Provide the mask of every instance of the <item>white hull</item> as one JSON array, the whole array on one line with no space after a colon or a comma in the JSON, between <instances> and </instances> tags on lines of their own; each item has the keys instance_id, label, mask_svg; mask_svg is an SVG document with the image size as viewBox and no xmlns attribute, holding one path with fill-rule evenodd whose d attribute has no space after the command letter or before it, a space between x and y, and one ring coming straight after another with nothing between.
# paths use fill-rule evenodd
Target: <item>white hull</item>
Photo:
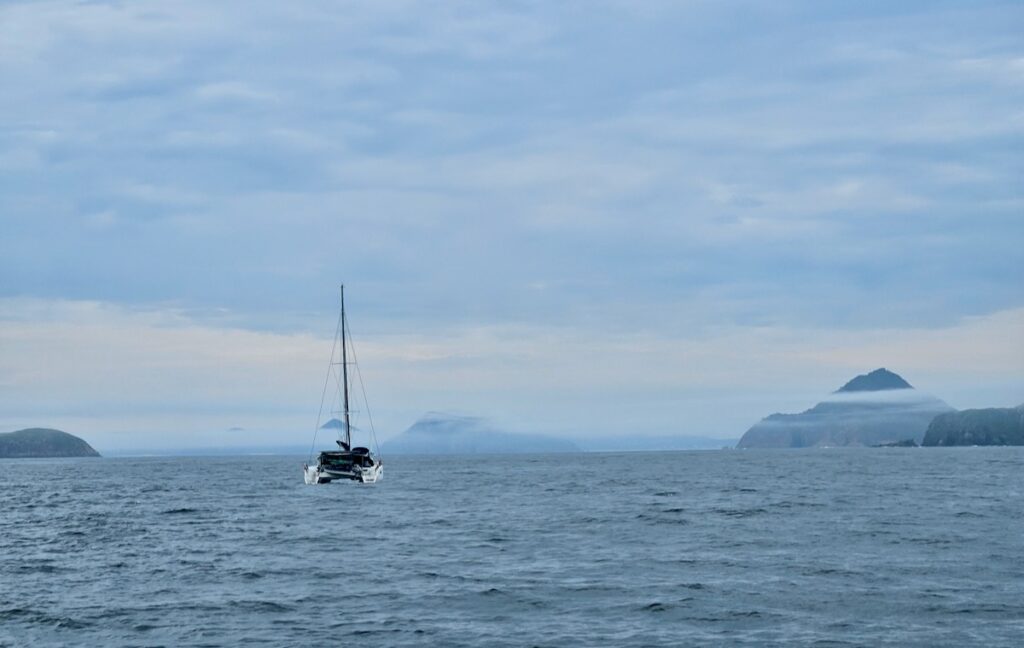
<instances>
[{"instance_id":1,"label":"white hull","mask_svg":"<svg viewBox=\"0 0 1024 648\"><path fill-rule=\"evenodd\" d=\"M381 479L383 467L382 463L378 463L373 466L368 468L364 468L360 477L362 483L375 483Z\"/></svg>"},{"instance_id":2,"label":"white hull","mask_svg":"<svg viewBox=\"0 0 1024 648\"><path fill-rule=\"evenodd\" d=\"M381 479L382 475L383 467L381 463L376 463L374 466L362 468L359 472L338 472L322 469L316 466L304 466L304 481L308 485L329 483L333 481L357 481L363 483L375 483Z\"/></svg>"}]
</instances>

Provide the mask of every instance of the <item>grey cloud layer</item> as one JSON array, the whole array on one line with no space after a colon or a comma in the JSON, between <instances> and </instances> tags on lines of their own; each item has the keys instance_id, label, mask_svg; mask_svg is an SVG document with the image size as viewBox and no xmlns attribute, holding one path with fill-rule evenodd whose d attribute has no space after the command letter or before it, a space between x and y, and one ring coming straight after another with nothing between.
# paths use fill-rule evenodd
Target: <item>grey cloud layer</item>
<instances>
[{"instance_id":1,"label":"grey cloud layer","mask_svg":"<svg viewBox=\"0 0 1024 648\"><path fill-rule=\"evenodd\" d=\"M840 7L827 3L646 3L639 11L624 3L443 4L427 12L417 3L175 3L24 3L0 7L0 70L6 85L0 104L0 294L174 305L199 311L226 308L253 328L295 329L343 277L365 315L383 326L495 322L683 330L719 325L809 323L825 326L936 325L1022 305L1023 238L1024 50L1018 35L1024 11L1015 3L882 3Z\"/></svg>"}]
</instances>

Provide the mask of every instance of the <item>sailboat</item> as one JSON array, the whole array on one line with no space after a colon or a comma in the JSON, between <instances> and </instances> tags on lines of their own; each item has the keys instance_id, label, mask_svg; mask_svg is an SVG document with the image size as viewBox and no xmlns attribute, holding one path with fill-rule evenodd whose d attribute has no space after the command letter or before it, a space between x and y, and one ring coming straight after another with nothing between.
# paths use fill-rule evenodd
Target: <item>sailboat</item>
<instances>
[{"instance_id":1,"label":"sailboat","mask_svg":"<svg viewBox=\"0 0 1024 648\"><path fill-rule=\"evenodd\" d=\"M368 447L353 447L351 418L348 350L350 345L344 300L344 284L341 288L341 308L322 398L309 461L303 467L305 484L323 484L338 480L349 480L364 483L375 483L382 478L383 464L378 451L375 455ZM328 388L334 377L342 408L336 413L343 415L342 419L333 418L322 426L321 422L327 397ZM315 450L317 432L326 428L336 429L339 435L336 440L339 450L320 451L314 464L311 456ZM376 446L372 422L367 405L367 415L370 425L370 432ZM336 359L339 341L341 350L340 363ZM354 347L352 356L355 361Z\"/></svg>"}]
</instances>

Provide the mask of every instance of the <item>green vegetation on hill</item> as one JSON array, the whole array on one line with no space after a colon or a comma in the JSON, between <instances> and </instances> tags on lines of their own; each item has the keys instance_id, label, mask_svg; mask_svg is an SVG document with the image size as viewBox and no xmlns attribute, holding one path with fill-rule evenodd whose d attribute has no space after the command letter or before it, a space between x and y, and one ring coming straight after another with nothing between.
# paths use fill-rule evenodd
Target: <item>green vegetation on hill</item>
<instances>
[{"instance_id":1,"label":"green vegetation on hill","mask_svg":"<svg viewBox=\"0 0 1024 648\"><path fill-rule=\"evenodd\" d=\"M0 458L33 458L56 457L99 457L99 453L83 440L75 436L59 430L40 428L31 428L8 433L0 433Z\"/></svg>"},{"instance_id":2,"label":"green vegetation on hill","mask_svg":"<svg viewBox=\"0 0 1024 648\"><path fill-rule=\"evenodd\" d=\"M941 446L1024 445L1024 404L1015 408L1001 408L971 409L939 415L931 423L926 431L922 445L929 446Z\"/></svg>"}]
</instances>

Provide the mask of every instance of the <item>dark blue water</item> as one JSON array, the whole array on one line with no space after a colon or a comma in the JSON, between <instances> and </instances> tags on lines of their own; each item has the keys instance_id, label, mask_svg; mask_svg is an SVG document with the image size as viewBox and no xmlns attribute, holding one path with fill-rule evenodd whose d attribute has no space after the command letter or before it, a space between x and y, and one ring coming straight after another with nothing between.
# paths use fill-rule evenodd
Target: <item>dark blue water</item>
<instances>
[{"instance_id":1,"label":"dark blue water","mask_svg":"<svg viewBox=\"0 0 1024 648\"><path fill-rule=\"evenodd\" d=\"M1024 640L1024 449L1020 448L740 451L387 460L384 480L376 485L303 486L300 459L276 457L0 461L0 646L102 646L349 645L357 641L376 646L626 646L723 645L1016 646Z\"/></svg>"}]
</instances>

